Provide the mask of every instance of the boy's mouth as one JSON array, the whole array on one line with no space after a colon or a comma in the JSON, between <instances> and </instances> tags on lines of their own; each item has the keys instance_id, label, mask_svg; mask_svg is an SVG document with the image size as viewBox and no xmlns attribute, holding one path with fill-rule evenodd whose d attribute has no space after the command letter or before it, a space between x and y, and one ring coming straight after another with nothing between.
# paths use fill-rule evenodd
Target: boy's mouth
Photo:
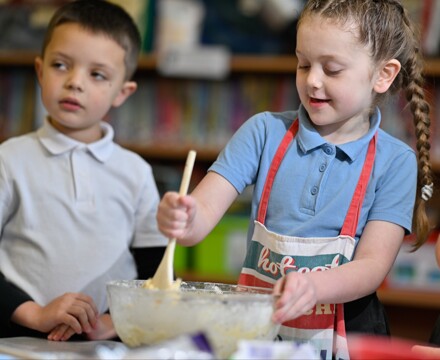
<instances>
[{"instance_id":1,"label":"boy's mouth","mask_svg":"<svg viewBox=\"0 0 440 360\"><path fill-rule=\"evenodd\" d=\"M66 110L77 110L81 108L82 108L82 106L77 100L70 98L65 98L67 99L63 99L59 102L62 108L63 108Z\"/></svg>"}]
</instances>

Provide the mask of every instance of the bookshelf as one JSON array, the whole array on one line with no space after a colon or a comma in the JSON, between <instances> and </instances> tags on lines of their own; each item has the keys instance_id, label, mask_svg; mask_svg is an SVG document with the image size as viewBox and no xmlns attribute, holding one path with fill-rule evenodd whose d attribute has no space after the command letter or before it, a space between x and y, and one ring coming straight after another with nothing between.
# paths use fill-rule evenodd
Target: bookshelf
<instances>
[{"instance_id":1,"label":"bookshelf","mask_svg":"<svg viewBox=\"0 0 440 360\"><path fill-rule=\"evenodd\" d=\"M244 73L260 73L283 74L290 73L294 74L296 72L297 60L295 56L283 55L278 56L268 55L234 55L231 60L231 72L235 73L239 72ZM4 67L13 66L11 67L24 66L33 66L34 60L38 53L31 51L10 51L0 50L0 66ZM157 67L157 57L153 54L142 54L139 59L138 66L139 71L143 71L148 70L155 71ZM425 62L426 75L434 77L440 76L440 58L427 58Z\"/></svg>"},{"instance_id":2,"label":"bookshelf","mask_svg":"<svg viewBox=\"0 0 440 360\"><path fill-rule=\"evenodd\" d=\"M428 292L385 289L379 290L379 295L390 314L391 328L395 335L422 341L427 339L437 316L440 312L440 292ZM134 151L154 165L161 165L182 166L190 148L197 150L198 177L203 177L203 173L216 157L221 149L220 145L214 145L175 141L166 142L142 141L131 142L120 140L121 145ZM294 78L297 62L295 56L249 55L234 55L231 59L230 76L226 79L219 82L222 83L248 76L283 78ZM36 52L24 51L0 51L0 74L11 71L9 70L32 72ZM153 82L163 79L157 70L157 56L150 54L144 54L139 59L138 69L135 76L137 80L149 79ZM440 76L440 58L427 58L425 64L425 73L432 86L436 86L436 81ZM181 275L187 280L223 282L233 282L234 278L226 276L202 277L196 273L182 271ZM436 159L434 166L435 173L440 174L440 159ZM436 194L434 201L435 207L440 209L440 195ZM188 79L171 79L174 83L184 82ZM411 326L408 326L408 316L412 317ZM124 103L124 107L129 105ZM243 121L247 118L243 117Z\"/></svg>"},{"instance_id":3,"label":"bookshelf","mask_svg":"<svg viewBox=\"0 0 440 360\"><path fill-rule=\"evenodd\" d=\"M255 75L270 76L284 76L295 75L297 63L296 57L285 55L280 56L266 55L257 56L249 55L236 55L231 58L230 69L230 77L237 77L251 74ZM135 143L121 140L120 144L138 153L146 158L169 160L176 159L180 160L185 158L189 148L195 148L198 152L198 160L213 161L220 151L221 146L210 146L187 143L174 143L171 147L162 142L158 143L140 142ZM34 60L38 54L33 51L0 51L0 70L11 69L25 69L30 70L33 68ZM153 54L144 54L139 57L137 76L138 79L149 77L156 78L161 76L157 73L157 57ZM435 87L436 78L440 76L440 58L428 58L425 62L425 73L428 79L432 79ZM433 164L436 172L440 172L440 159L434 159Z\"/></svg>"}]
</instances>

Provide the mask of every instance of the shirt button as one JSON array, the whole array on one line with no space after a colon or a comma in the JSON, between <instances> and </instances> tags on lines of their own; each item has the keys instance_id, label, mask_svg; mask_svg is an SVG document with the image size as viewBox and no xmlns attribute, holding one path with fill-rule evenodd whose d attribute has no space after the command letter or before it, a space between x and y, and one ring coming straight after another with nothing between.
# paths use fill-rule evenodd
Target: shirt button
<instances>
[{"instance_id":1,"label":"shirt button","mask_svg":"<svg viewBox=\"0 0 440 360\"><path fill-rule=\"evenodd\" d=\"M317 194L319 189L318 188L317 186L313 186L311 189L311 193L312 195L316 195Z\"/></svg>"},{"instance_id":2,"label":"shirt button","mask_svg":"<svg viewBox=\"0 0 440 360\"><path fill-rule=\"evenodd\" d=\"M324 150L324 151L327 155L331 155L333 154L333 150L332 147L328 146L325 146L323 150Z\"/></svg>"},{"instance_id":3,"label":"shirt button","mask_svg":"<svg viewBox=\"0 0 440 360\"><path fill-rule=\"evenodd\" d=\"M324 172L326 168L326 164L321 164L319 168L320 173L321 172Z\"/></svg>"}]
</instances>

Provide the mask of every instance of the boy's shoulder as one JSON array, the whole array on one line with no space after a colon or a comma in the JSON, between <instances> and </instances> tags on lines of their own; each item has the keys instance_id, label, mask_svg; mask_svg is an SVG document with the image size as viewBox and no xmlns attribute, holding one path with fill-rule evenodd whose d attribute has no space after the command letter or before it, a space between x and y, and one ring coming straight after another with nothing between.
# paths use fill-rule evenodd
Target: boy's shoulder
<instances>
[{"instance_id":1,"label":"boy's shoulder","mask_svg":"<svg viewBox=\"0 0 440 360\"><path fill-rule=\"evenodd\" d=\"M38 145L37 137L35 131L31 132L25 134L11 137L3 141L0 145L0 154L14 155L15 153L20 154L24 153L31 150ZM31 152L26 155L31 156Z\"/></svg>"},{"instance_id":2,"label":"boy's shoulder","mask_svg":"<svg viewBox=\"0 0 440 360\"><path fill-rule=\"evenodd\" d=\"M147 162L142 158L142 156L130 149L126 148L122 146L116 142L113 142L113 146L114 148L112 154L112 155L120 157L120 158L124 158L129 161L139 162L139 161L143 162Z\"/></svg>"},{"instance_id":3,"label":"boy's shoulder","mask_svg":"<svg viewBox=\"0 0 440 360\"><path fill-rule=\"evenodd\" d=\"M111 162L117 164L121 171L128 171L128 169L139 169L141 172L148 168L151 168L151 166L142 156L135 152L129 149L125 148L118 144L119 143L114 142L113 150L111 156Z\"/></svg>"}]
</instances>

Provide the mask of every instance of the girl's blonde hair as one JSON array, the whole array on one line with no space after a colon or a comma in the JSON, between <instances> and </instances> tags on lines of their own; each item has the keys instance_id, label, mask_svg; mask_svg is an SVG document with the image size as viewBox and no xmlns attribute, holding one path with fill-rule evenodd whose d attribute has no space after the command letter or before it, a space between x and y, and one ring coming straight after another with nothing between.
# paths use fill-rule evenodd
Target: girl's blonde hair
<instances>
[{"instance_id":1,"label":"girl's blonde hair","mask_svg":"<svg viewBox=\"0 0 440 360\"><path fill-rule=\"evenodd\" d=\"M391 59L397 59L401 65L401 70L392 84L388 93L376 95L373 107L383 102L390 94L394 94L403 89L411 111L415 128L417 154L418 152L418 178L416 204L413 219L413 231L416 235L413 250L417 250L426 240L429 234L430 228L425 206L432 194L433 178L430 160L430 129L429 105L425 98L423 72L424 68L418 33L406 10L398 0L308 0L298 22L298 27L306 16L319 15L342 26L356 30L355 34L361 43L369 49L374 63L380 64Z\"/></svg>"}]
</instances>

